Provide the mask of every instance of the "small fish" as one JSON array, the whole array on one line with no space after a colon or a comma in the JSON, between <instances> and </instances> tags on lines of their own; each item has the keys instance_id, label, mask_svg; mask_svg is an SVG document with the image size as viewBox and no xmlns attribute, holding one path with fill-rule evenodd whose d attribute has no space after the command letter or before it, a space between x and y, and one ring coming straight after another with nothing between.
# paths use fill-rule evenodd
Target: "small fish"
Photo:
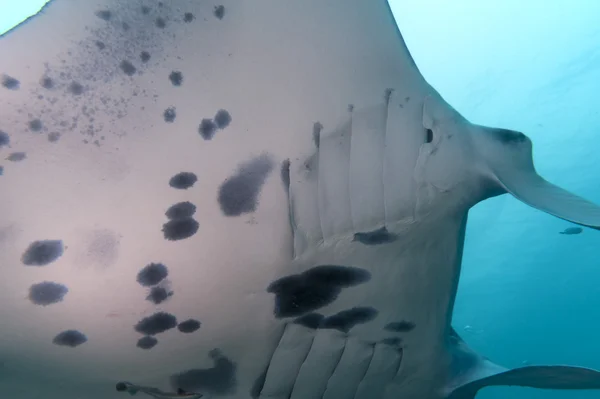
<instances>
[{"instance_id":1,"label":"small fish","mask_svg":"<svg viewBox=\"0 0 600 399\"><path fill-rule=\"evenodd\" d=\"M570 235L575 235L579 234L583 232L583 229L580 227L570 227L559 233L559 234Z\"/></svg>"},{"instance_id":2,"label":"small fish","mask_svg":"<svg viewBox=\"0 0 600 399\"><path fill-rule=\"evenodd\" d=\"M139 392L141 392L158 399L198 399L204 396L202 395L204 394L188 392L180 388L177 389L177 392L165 392L155 388L138 385L123 381L116 384L116 390L120 392L127 392L131 395L135 395Z\"/></svg>"}]
</instances>

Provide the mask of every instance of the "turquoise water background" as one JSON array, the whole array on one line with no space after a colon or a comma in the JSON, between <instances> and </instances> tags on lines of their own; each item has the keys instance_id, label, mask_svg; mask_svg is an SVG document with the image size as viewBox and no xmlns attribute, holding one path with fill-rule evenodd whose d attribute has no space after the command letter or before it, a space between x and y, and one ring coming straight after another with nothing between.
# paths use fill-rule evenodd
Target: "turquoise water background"
<instances>
[{"instance_id":1,"label":"turquoise water background","mask_svg":"<svg viewBox=\"0 0 600 399\"><path fill-rule=\"evenodd\" d=\"M536 168L547 179L600 204L600 190L596 177L600 175L600 104L597 99L600 85L600 1L592 0L455 0L391 0L391 4L404 39L425 78L457 109L473 122L523 131L533 139ZM455 329L475 350L504 366L515 367L527 364L570 364L600 369L600 263L596 255L600 233L586 229L579 235L561 235L557 233L572 225L527 207L505 194L480 204L470 213L462 275L454 318ZM550 399L554 398L589 399L598 397L598 392L544 391L521 388L487 388L477 398ZM38 10L45 1L0 0L0 32L5 31Z\"/></svg>"}]
</instances>

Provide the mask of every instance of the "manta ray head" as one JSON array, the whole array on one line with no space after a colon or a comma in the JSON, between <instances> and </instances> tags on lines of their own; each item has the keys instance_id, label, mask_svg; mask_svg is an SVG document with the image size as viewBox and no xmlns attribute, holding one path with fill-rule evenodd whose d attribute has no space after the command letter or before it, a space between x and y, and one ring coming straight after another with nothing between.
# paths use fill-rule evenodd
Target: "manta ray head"
<instances>
[{"instance_id":1,"label":"manta ray head","mask_svg":"<svg viewBox=\"0 0 600 399\"><path fill-rule=\"evenodd\" d=\"M594 204L547 181L537 173L533 160L533 143L524 133L507 129L488 127L471 123L435 93L425 99L423 107L423 126L425 130L425 139L420 149L419 157L415 171L415 178L419 184L418 195L418 204L421 209L430 209L443 201L444 205L450 209L466 210L484 199L507 193L526 204L549 214L574 223L594 228L600 227L600 212Z\"/></svg>"}]
</instances>

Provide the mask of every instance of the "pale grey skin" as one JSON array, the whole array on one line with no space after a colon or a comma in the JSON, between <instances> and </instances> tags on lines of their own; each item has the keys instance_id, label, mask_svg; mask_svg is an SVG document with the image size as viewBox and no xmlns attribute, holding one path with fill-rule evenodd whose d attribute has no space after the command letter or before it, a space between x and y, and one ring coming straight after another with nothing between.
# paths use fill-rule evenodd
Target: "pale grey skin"
<instances>
[{"instance_id":1,"label":"pale grey skin","mask_svg":"<svg viewBox=\"0 0 600 399\"><path fill-rule=\"evenodd\" d=\"M0 39L0 72L20 80L19 90L0 87L0 129L10 134L10 144L0 148L2 159L19 150L28 156L20 162L2 161L4 175L0 177L0 262L9 278L0 279L0 391L3 397L65 399L122 398L113 386L121 379L170 392L177 388L221 398L268 398L471 399L486 385L522 385L543 388L600 389L600 374L593 370L564 367L530 367L509 371L473 353L450 329L468 210L479 201L508 192L529 205L574 223L597 228L600 224L600 208L545 182L533 169L530 140L519 134L473 125L458 114L422 77L406 48L385 0L268 0L212 2L184 0L159 6L155 1L55 0L37 17ZM377 317L352 328L347 334L334 329L311 329L274 316L275 296L266 290L273 281L326 264L357 267L369 271L371 280L342 290L337 300L315 310L326 316L355 307L374 307ZM274 163L253 212L224 216L217 200L220 185L244 162L263 154ZM203 322L199 331L184 336L175 329L157 335L158 345L147 351L134 345L140 336L131 326L158 309ZM200 227L196 235L181 241L165 241L161 232L166 208L178 201L193 201ZM148 291L136 282L137 271L150 262L165 262L174 295L158 307L145 300ZM25 267L20 258L31 241L60 238L68 247L62 257L44 267ZM34 305L26 298L30 285L46 280L65 284L70 290L60 302L45 306ZM221 107L231 113L232 123L207 141L197 133L201 118L212 118ZM89 340L76 348L53 345L53 336L68 328L84 332ZM354 236L385 226L394 239L380 245L366 245ZM192 188L178 191L167 186L172 175L191 170L200 178ZM173 374L190 369L211 369L217 370L201 382L169 380ZM414 323L414 330L397 334L384 330L385 324L402 320ZM289 188L281 180L278 164L289 158ZM175 105L178 117L172 125L163 121L163 110ZM137 72L129 77L118 66L125 58L137 66ZM183 84L175 88L167 77L174 69L183 72ZM39 85L44 73L55 79L56 87L48 90ZM28 121L41 118L42 133L28 130ZM315 121L322 125L317 150L312 135ZM394 335L403 338L400 348L381 341ZM68 93L73 79L83 86L82 94ZM113 11L108 22L94 14L99 10ZM224 5L222 19L214 16L214 6ZM142 50L152 54L146 64L139 61ZM61 133L59 141L50 143L46 134ZM91 123L94 137L81 137ZM184 12L194 13L194 20L184 23ZM140 12L143 5L151 6L147 14Z\"/></svg>"}]
</instances>

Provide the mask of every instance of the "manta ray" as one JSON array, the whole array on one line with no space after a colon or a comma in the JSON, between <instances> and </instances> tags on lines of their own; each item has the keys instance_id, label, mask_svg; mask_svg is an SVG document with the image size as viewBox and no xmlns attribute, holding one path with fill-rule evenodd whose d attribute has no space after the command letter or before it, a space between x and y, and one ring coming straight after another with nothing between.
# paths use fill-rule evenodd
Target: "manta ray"
<instances>
[{"instance_id":1,"label":"manta ray","mask_svg":"<svg viewBox=\"0 0 600 399\"><path fill-rule=\"evenodd\" d=\"M451 326L469 209L485 199L508 193L531 207L582 226L600 228L600 207L548 182L535 172L530 139L521 132L472 124L449 104L420 74L385 0L234 0L178 1L54 0L35 16L0 38L0 163L0 260L4 278L0 280L0 391L3 398L122 399L122 380L154 392L189 392L211 398L251 399L472 399L487 386L521 386L546 389L600 389L600 371L572 366L534 365L510 370L471 350Z\"/></svg>"}]
</instances>

